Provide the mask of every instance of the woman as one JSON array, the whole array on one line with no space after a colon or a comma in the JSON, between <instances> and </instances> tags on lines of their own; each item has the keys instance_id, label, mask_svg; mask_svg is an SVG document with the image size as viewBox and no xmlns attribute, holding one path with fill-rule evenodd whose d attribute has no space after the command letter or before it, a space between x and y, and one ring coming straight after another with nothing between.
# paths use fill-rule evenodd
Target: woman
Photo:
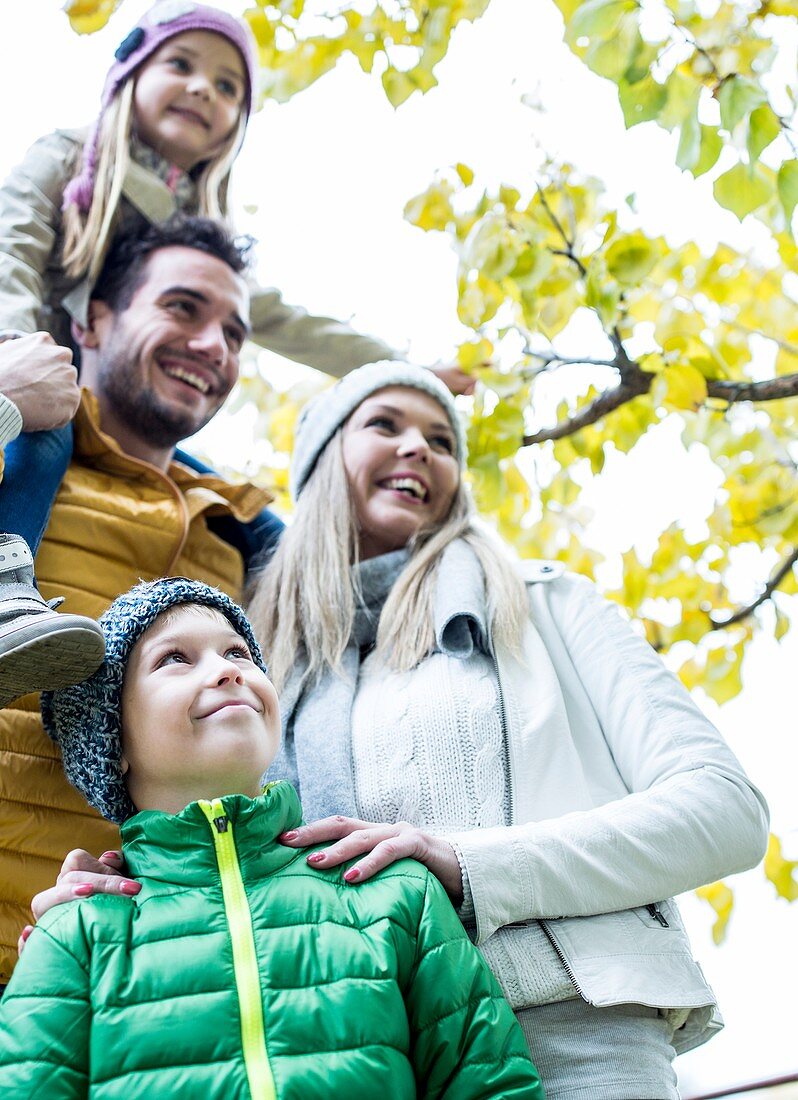
<instances>
[{"instance_id":1,"label":"woman","mask_svg":"<svg viewBox=\"0 0 798 1100\"><path fill-rule=\"evenodd\" d=\"M395 363L363 367L306 406L298 425L292 471L296 516L258 582L249 609L283 699L284 745L268 777L288 777L298 784L309 823L282 836L294 847L333 841L307 860L319 873L359 856L344 878L354 887L397 858L413 855L439 878L499 979L526 1036L550 1099L666 1100L677 1095L673 1053L699 1044L717 1028L714 997L692 956L672 895L749 867L762 858L767 836L767 807L720 736L661 662L583 578L566 575L556 563L511 564L478 525L462 480L466 444L452 398L428 372Z\"/></svg>"},{"instance_id":2,"label":"woman","mask_svg":"<svg viewBox=\"0 0 798 1100\"><path fill-rule=\"evenodd\" d=\"M429 372L395 363L361 367L307 406L298 424L292 470L296 516L258 582L249 608L283 704L284 746L267 777L289 778L299 789L309 824L282 835L293 848L334 842L306 859L320 873L360 856L343 877L353 888L396 859L412 855L438 877L492 967L523 1029L550 1100L668 1100L678 1096L672 1058L718 1029L714 997L694 961L671 895L754 865L763 855L767 833L767 807L720 736L653 652L583 578L566 575L556 563L513 565L478 525L463 482L465 441L452 398ZM129 879L90 873L109 870L73 852L62 883L33 900L36 913L79 892L137 890Z\"/></svg>"}]
</instances>

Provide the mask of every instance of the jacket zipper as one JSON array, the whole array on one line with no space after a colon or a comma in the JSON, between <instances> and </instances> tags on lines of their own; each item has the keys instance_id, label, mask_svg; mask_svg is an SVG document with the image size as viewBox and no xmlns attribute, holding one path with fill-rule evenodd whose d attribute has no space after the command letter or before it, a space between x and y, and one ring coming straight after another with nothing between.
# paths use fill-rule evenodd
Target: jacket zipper
<instances>
[{"instance_id":1,"label":"jacket zipper","mask_svg":"<svg viewBox=\"0 0 798 1100\"><path fill-rule=\"evenodd\" d=\"M539 918L538 922L546 935L565 970L570 981L581 998L588 1003L592 1003L585 994L561 948L549 927L547 921Z\"/></svg>"},{"instance_id":2,"label":"jacket zipper","mask_svg":"<svg viewBox=\"0 0 798 1100\"><path fill-rule=\"evenodd\" d=\"M653 920L655 920L661 927L666 928L670 927L668 921L656 903L646 905L646 909Z\"/></svg>"},{"instance_id":3,"label":"jacket zipper","mask_svg":"<svg viewBox=\"0 0 798 1100\"><path fill-rule=\"evenodd\" d=\"M235 978L240 1011L242 1051L252 1100L276 1100L276 1091L266 1049L264 1021L259 972L255 948L251 915L233 837L232 825L220 798L211 802L200 800L199 804L210 825L221 879L223 899L232 947Z\"/></svg>"}]
</instances>

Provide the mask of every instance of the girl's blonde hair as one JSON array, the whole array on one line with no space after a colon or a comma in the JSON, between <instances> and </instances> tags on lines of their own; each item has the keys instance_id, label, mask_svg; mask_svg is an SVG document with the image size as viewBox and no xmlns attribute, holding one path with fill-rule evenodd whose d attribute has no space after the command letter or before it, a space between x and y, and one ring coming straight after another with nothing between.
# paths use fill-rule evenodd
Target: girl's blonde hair
<instances>
[{"instance_id":1,"label":"girl's blonde hair","mask_svg":"<svg viewBox=\"0 0 798 1100\"><path fill-rule=\"evenodd\" d=\"M92 282L98 276L119 220L119 203L130 159L130 146L134 128L133 100L137 73L130 75L104 112L97 141L96 166L92 200L88 212L82 211L77 204L70 204L63 212L64 245L62 263L67 276L77 278L87 275ZM244 136L247 123L246 113L242 103L238 124L216 154L200 165L196 174L198 214L229 223L228 206L229 175ZM79 163L75 175L81 172Z\"/></svg>"},{"instance_id":2,"label":"girl's blonde hair","mask_svg":"<svg viewBox=\"0 0 798 1100\"><path fill-rule=\"evenodd\" d=\"M285 531L271 560L251 584L248 614L269 663L270 674L279 692L301 651L308 660L307 678L314 679L327 670L341 674L341 661L351 634L359 595L351 566L358 561L358 532L356 514L343 462L342 431L340 427L325 448L301 494L291 526ZM393 586L380 615L375 652L395 671L409 671L432 652L435 644L433 604L439 562L444 549L455 539L462 539L472 548L484 572L488 615L494 639L518 653L527 616L527 601L524 583L503 550L477 523L475 510L464 484L460 484L447 517L435 529L419 532L412 541L410 558Z\"/></svg>"}]
</instances>

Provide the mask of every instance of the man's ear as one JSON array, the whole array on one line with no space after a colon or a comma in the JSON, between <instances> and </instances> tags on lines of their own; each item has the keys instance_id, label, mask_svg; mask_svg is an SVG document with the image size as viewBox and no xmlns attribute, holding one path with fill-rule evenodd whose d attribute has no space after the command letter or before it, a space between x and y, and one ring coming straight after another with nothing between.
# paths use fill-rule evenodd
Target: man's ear
<instances>
[{"instance_id":1,"label":"man's ear","mask_svg":"<svg viewBox=\"0 0 798 1100\"><path fill-rule=\"evenodd\" d=\"M110 316L111 311L107 304L97 298L89 301L87 326L84 328L74 321L71 325L72 336L81 348L96 349L99 345L99 334L104 322Z\"/></svg>"}]
</instances>

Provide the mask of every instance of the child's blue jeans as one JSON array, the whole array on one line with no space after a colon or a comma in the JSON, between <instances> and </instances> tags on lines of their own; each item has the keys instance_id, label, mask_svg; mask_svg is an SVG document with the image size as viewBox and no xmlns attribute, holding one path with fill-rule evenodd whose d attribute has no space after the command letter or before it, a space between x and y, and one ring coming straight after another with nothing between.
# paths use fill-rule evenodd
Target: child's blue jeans
<instances>
[{"instance_id":1,"label":"child's blue jeans","mask_svg":"<svg viewBox=\"0 0 798 1100\"><path fill-rule=\"evenodd\" d=\"M0 531L21 535L27 542L35 556L47 526L54 499L71 459L73 444L72 422L61 428L35 432L24 432L4 447L5 463L2 484L0 484Z\"/></svg>"},{"instance_id":2,"label":"child's blue jeans","mask_svg":"<svg viewBox=\"0 0 798 1100\"><path fill-rule=\"evenodd\" d=\"M5 468L0 491L0 531L20 535L26 540L35 556L47 526L54 499L71 460L73 445L72 423L62 428L39 432L23 433L5 447ZM228 516L208 517L208 528L241 552L246 570L260 556L274 549L285 525L273 512L265 508L252 521L245 523ZM215 473L212 469L194 457L178 450L174 458L200 473Z\"/></svg>"}]
</instances>

